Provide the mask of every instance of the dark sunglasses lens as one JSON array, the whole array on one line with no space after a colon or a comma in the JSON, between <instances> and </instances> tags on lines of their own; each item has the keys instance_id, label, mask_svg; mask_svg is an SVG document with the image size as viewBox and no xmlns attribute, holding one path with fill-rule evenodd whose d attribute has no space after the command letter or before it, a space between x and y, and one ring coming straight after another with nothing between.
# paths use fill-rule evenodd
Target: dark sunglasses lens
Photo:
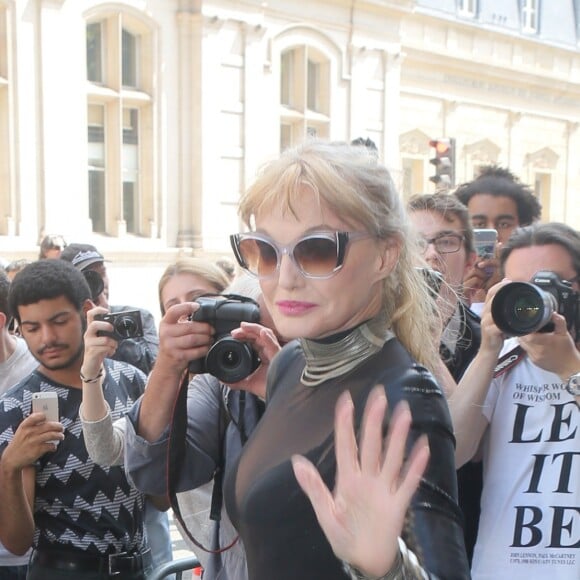
<instances>
[{"instance_id":1,"label":"dark sunglasses lens","mask_svg":"<svg viewBox=\"0 0 580 580\"><path fill-rule=\"evenodd\" d=\"M262 277L271 275L276 270L277 264L277 254L276 250L272 245L265 241L252 238L240 239L239 246L239 252L244 261L249 272L257 276Z\"/></svg>"},{"instance_id":2,"label":"dark sunglasses lens","mask_svg":"<svg viewBox=\"0 0 580 580\"><path fill-rule=\"evenodd\" d=\"M296 262L305 274L313 276L327 276L331 274L337 266L338 256L337 244L335 240L324 237L310 237L299 242L294 249L294 258Z\"/></svg>"}]
</instances>

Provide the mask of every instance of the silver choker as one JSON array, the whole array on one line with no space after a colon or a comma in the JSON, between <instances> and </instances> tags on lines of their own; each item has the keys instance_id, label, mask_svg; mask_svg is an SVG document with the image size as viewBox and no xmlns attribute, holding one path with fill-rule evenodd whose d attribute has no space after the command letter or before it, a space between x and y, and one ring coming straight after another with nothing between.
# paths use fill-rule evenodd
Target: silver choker
<instances>
[{"instance_id":1,"label":"silver choker","mask_svg":"<svg viewBox=\"0 0 580 580\"><path fill-rule=\"evenodd\" d=\"M388 340L392 339L394 335L386 326L385 316L379 316L362 324L354 329L345 336L334 342L321 342L303 338L299 339L306 361L306 365L302 373L301 381L305 386L314 387L330 379L342 376L355 368L367 359L380 351Z\"/></svg>"}]
</instances>

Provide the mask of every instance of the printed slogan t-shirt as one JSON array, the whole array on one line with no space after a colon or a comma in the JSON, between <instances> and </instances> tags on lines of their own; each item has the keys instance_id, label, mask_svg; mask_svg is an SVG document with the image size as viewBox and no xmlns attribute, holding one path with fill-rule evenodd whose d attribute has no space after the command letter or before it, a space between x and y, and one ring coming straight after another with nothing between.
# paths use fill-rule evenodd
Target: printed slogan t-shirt
<instances>
[{"instance_id":1,"label":"printed slogan t-shirt","mask_svg":"<svg viewBox=\"0 0 580 580\"><path fill-rule=\"evenodd\" d=\"M529 580L533 578L549 578L553 580L578 580L580 576L580 444L579 407L557 375L540 369L526 355L514 368L493 380L482 411L490 423L483 444L483 487L481 517L472 570L474 580ZM509 339L501 354L511 351L517 344L517 339Z\"/></svg>"}]
</instances>

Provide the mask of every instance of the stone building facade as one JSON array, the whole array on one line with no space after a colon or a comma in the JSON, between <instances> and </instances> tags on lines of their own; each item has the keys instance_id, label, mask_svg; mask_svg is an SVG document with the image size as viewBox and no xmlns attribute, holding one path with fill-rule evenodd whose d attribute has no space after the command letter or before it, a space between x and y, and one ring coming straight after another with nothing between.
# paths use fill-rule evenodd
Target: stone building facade
<instances>
[{"instance_id":1,"label":"stone building facade","mask_svg":"<svg viewBox=\"0 0 580 580\"><path fill-rule=\"evenodd\" d=\"M482 164L495 163L507 166L535 189L544 207L544 219L559 220L580 228L580 165L575 158L580 150L580 2L576 0L81 0L0 0L0 257L35 256L41 233L62 233L68 241L90 242L119 263L164 264L180 253L230 255L226 234L239 230L237 199L263 162L310 136L342 140L369 136L377 145L382 159L392 171L402 195L433 190L430 139L445 137L456 139L456 183L472 179Z\"/></svg>"}]
</instances>

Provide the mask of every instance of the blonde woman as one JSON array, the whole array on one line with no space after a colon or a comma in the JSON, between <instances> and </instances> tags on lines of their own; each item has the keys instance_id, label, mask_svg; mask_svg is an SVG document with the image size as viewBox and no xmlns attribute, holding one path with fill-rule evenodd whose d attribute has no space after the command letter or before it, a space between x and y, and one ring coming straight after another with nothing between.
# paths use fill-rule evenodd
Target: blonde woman
<instances>
[{"instance_id":1,"label":"blonde woman","mask_svg":"<svg viewBox=\"0 0 580 580\"><path fill-rule=\"evenodd\" d=\"M230 237L239 266L259 279L264 301L279 334L291 342L273 359L268 376L267 409L243 451L238 463L226 473L225 496L227 510L246 548L249 576L252 580L289 579L335 580L342 578L408 578L432 574L440 578L469 578L456 492L453 430L444 394L428 369L440 366L433 330L439 323L434 318L435 308L427 287L414 267L418 251L404 209L388 172L366 148L314 140L267 164L240 201L240 214L249 231ZM315 466L321 480L330 489L344 482L344 470L337 473L337 457L345 459L349 469L359 461L356 451L335 433L334 412L346 422L350 416L355 434L360 435L366 401L375 414L404 400L410 411L409 447L418 441L419 457L425 458L430 448L430 463L405 515L406 500L397 497L401 463L394 460L386 469L392 473L383 481L384 495L366 496L375 472L384 466L381 453L361 453L360 504L378 497L376 517L368 519L368 511L340 501L329 511L336 516L343 507L352 517L346 529L346 550L326 520L317 521L325 497L316 499L308 482L309 465L302 456ZM414 544L422 562L423 570L404 546ZM396 440L406 439L405 429L398 428ZM385 385L371 397L376 385ZM402 533L405 544L396 538Z\"/></svg>"}]
</instances>

